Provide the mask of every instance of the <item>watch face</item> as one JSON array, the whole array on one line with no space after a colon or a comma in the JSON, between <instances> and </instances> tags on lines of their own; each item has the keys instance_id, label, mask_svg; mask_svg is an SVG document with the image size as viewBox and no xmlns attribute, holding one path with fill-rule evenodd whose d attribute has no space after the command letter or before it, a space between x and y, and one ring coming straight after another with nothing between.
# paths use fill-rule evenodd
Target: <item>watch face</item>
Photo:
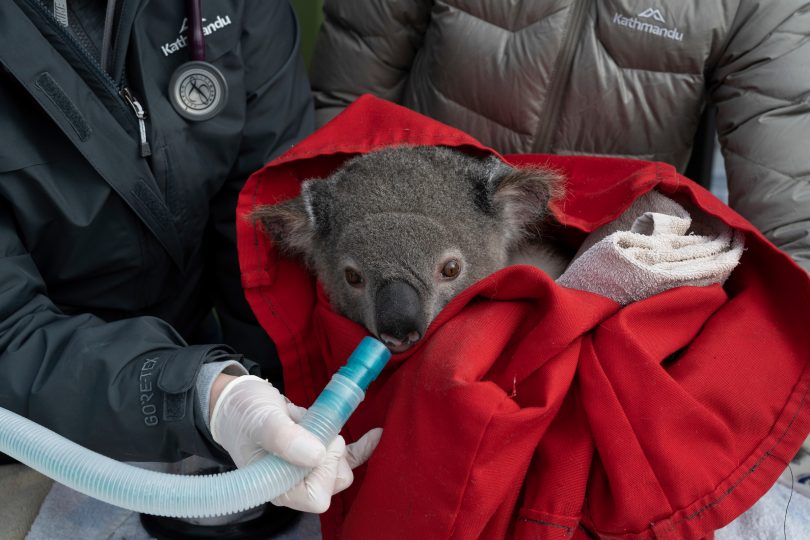
<instances>
[{"instance_id":1,"label":"watch face","mask_svg":"<svg viewBox=\"0 0 810 540\"><path fill-rule=\"evenodd\" d=\"M170 82L169 93L170 100L176 111L186 119L199 121L208 119L220 112L226 103L227 93L227 86L224 78L217 68L207 62L196 61L183 64L173 74Z\"/></svg>"}]
</instances>

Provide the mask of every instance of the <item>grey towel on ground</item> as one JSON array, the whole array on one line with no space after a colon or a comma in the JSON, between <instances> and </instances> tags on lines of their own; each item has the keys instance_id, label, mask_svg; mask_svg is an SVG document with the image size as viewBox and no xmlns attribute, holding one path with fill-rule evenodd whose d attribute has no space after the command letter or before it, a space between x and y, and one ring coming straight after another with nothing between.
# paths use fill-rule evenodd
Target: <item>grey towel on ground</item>
<instances>
[{"instance_id":1,"label":"grey towel on ground","mask_svg":"<svg viewBox=\"0 0 810 540\"><path fill-rule=\"evenodd\" d=\"M561 285L606 296L623 305L649 297L669 289L682 286L704 286L724 282L739 262L744 246L744 236L713 217L703 214L691 215L683 206L654 190L637 199L619 218L596 230L587 237L574 259L557 282Z\"/></svg>"},{"instance_id":2,"label":"grey towel on ground","mask_svg":"<svg viewBox=\"0 0 810 540\"><path fill-rule=\"evenodd\" d=\"M0 465L0 537L4 540L20 540L24 538L36 516L42 503L51 487L52 483L50 479L22 464Z\"/></svg>"}]
</instances>

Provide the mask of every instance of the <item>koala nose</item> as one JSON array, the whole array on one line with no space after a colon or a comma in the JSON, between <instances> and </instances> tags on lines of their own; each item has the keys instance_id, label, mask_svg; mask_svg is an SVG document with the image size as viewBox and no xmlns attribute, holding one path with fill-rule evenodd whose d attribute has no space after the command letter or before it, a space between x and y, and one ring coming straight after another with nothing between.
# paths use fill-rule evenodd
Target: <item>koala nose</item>
<instances>
[{"instance_id":1,"label":"koala nose","mask_svg":"<svg viewBox=\"0 0 810 540\"><path fill-rule=\"evenodd\" d=\"M403 281L392 281L384 285L377 291L375 305L375 317L379 336L392 350L399 351L404 350L420 339L423 331L424 319L420 298L415 288Z\"/></svg>"}]
</instances>

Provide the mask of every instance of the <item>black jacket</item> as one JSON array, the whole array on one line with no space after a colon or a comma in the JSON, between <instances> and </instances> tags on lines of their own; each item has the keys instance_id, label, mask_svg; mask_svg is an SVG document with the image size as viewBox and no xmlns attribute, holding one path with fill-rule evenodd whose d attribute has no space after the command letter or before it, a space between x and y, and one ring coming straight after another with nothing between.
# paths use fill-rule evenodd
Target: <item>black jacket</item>
<instances>
[{"instance_id":1,"label":"black jacket","mask_svg":"<svg viewBox=\"0 0 810 540\"><path fill-rule=\"evenodd\" d=\"M0 1L0 404L99 452L126 460L175 460L189 454L222 457L194 406L194 382L200 366L228 348L221 344L194 344L201 323L215 305L227 344L262 365L264 376L280 383L280 371L272 343L259 328L244 299L240 284L234 237L235 198L248 175L313 129L308 82L299 52L296 20L288 2L207 0L204 4L206 59L220 69L230 85L227 106L216 118L192 123L176 113L167 98L170 75L190 57L185 42L184 2L123 1L112 43L110 77L56 22L38 0ZM119 91L125 84L144 106L151 156L141 158L138 119Z\"/></svg>"}]
</instances>

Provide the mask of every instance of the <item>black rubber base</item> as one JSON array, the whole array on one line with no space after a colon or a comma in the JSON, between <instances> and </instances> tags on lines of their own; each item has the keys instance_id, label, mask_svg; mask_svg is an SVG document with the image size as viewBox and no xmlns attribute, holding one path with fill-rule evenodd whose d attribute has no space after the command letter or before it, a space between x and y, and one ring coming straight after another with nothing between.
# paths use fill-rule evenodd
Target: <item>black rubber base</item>
<instances>
[{"instance_id":1,"label":"black rubber base","mask_svg":"<svg viewBox=\"0 0 810 540\"><path fill-rule=\"evenodd\" d=\"M285 531L296 523L300 517L300 512L284 507L267 504L262 514L255 519L231 524L207 526L189 523L176 518L165 517L141 514L140 519L145 530L158 540L190 540L207 539L230 540L265 540L275 535Z\"/></svg>"}]
</instances>

